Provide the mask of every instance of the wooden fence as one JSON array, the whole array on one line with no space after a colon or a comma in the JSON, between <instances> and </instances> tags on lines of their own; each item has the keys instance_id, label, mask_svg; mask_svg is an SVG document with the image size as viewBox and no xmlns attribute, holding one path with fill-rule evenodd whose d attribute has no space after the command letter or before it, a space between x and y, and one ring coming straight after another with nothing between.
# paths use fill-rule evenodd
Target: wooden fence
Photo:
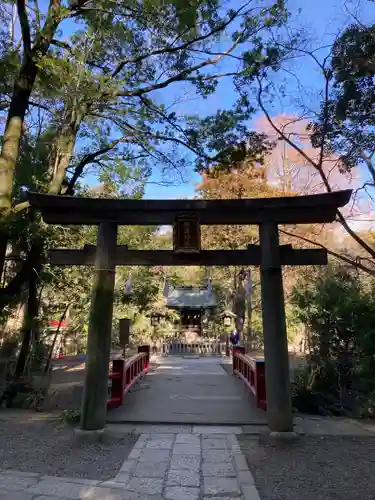
<instances>
[{"instance_id":1,"label":"wooden fence","mask_svg":"<svg viewBox=\"0 0 375 500\"><path fill-rule=\"evenodd\" d=\"M151 353L154 354L164 355L173 354L184 354L207 355L225 355L226 351L226 342L221 342L215 339L204 339L192 342L186 342L175 339L169 340L157 343L151 344Z\"/></svg>"}]
</instances>

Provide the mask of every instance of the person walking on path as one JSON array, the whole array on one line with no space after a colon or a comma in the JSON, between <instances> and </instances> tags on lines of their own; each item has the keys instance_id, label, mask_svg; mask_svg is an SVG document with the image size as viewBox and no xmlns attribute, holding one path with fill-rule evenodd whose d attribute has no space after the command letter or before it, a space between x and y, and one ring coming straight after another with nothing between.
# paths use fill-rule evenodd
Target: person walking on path
<instances>
[{"instance_id":1,"label":"person walking on path","mask_svg":"<svg viewBox=\"0 0 375 500\"><path fill-rule=\"evenodd\" d=\"M238 345L239 341L239 333L235 330L234 329L230 336L230 341L232 345L232 348L237 345Z\"/></svg>"}]
</instances>

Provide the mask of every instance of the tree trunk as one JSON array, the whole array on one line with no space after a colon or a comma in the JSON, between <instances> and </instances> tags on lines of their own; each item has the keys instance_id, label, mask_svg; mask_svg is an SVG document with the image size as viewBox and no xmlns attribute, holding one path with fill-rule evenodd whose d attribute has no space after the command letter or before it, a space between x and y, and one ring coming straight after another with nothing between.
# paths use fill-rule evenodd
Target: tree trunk
<instances>
[{"instance_id":1,"label":"tree trunk","mask_svg":"<svg viewBox=\"0 0 375 500\"><path fill-rule=\"evenodd\" d=\"M237 291L236 295L235 304L235 311L236 317L235 321L236 325L236 329L239 334L242 340L244 326L245 312L246 306L245 291L241 285Z\"/></svg>"},{"instance_id":2,"label":"tree trunk","mask_svg":"<svg viewBox=\"0 0 375 500\"><path fill-rule=\"evenodd\" d=\"M20 296L25 285L32 279L35 274L38 274L42 267L42 263L41 256L43 252L44 240L38 239L32 243L31 247L27 254L26 259L21 263L20 268L17 273L9 282L6 287L0 289L0 316L4 309L14 297ZM29 210L29 215L32 220L33 216L33 212Z\"/></svg>"},{"instance_id":3,"label":"tree trunk","mask_svg":"<svg viewBox=\"0 0 375 500\"><path fill-rule=\"evenodd\" d=\"M3 139L3 143L0 155L0 213L5 212L11 208L12 200L12 196L13 176L20 149L20 141L22 136L24 120L28 106L30 95L34 86L37 73L37 67L31 57L25 57L18 76L15 82Z\"/></svg>"},{"instance_id":4,"label":"tree trunk","mask_svg":"<svg viewBox=\"0 0 375 500\"><path fill-rule=\"evenodd\" d=\"M6 230L5 229L0 231L0 286L1 288L1 283L3 283L3 275L5 268L5 262L8 239Z\"/></svg>"},{"instance_id":5,"label":"tree trunk","mask_svg":"<svg viewBox=\"0 0 375 500\"><path fill-rule=\"evenodd\" d=\"M42 58L47 54L52 40L60 23L63 19L60 2L50 2L44 25L41 31L35 33L35 43L33 47L27 47L27 39L23 38L24 45L24 54L21 68L15 81L5 129L0 157L0 214L5 213L12 207L12 190L14 173L20 150L20 141L22 136L25 116L28 108L29 100L31 93L33 89L38 71L38 65ZM22 19L20 15L20 20L22 35L30 29L26 15Z\"/></svg>"},{"instance_id":6,"label":"tree trunk","mask_svg":"<svg viewBox=\"0 0 375 500\"><path fill-rule=\"evenodd\" d=\"M52 180L49 189L49 194L60 195L61 188L66 175L66 171L70 164L74 150L78 131L80 125L79 121L64 127L56 142L56 155L53 164L51 167Z\"/></svg>"},{"instance_id":7,"label":"tree trunk","mask_svg":"<svg viewBox=\"0 0 375 500\"><path fill-rule=\"evenodd\" d=\"M80 124L78 120L72 124L65 125L61 133L57 139L56 154L53 159L50 168L52 178L49 190L49 194L59 194L66 174L66 171L70 164L74 149L77 135ZM34 262L35 256L28 255L17 275L10 281L6 288L0 290L0 314L12 298L21 293L23 285L28 282L33 271ZM38 253L41 254L41 247ZM30 253L34 253L32 249ZM41 262L38 266L41 267ZM1 261L1 252L0 259Z\"/></svg>"},{"instance_id":8,"label":"tree trunk","mask_svg":"<svg viewBox=\"0 0 375 500\"><path fill-rule=\"evenodd\" d=\"M37 326L37 322L39 307L37 288L38 277L34 272L34 276L30 279L28 289L28 298L22 334L22 344L18 358L14 375L14 380L17 380L23 376L33 343L34 339L34 333Z\"/></svg>"}]
</instances>

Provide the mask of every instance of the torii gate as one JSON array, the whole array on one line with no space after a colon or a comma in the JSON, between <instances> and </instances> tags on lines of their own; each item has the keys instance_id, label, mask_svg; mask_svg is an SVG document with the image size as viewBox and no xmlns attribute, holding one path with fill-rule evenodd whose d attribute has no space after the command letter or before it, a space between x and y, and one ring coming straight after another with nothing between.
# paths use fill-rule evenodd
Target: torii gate
<instances>
[{"instance_id":1,"label":"torii gate","mask_svg":"<svg viewBox=\"0 0 375 500\"><path fill-rule=\"evenodd\" d=\"M93 265L95 269L88 334L86 370L80 427L84 430L96 430L105 428L109 357L110 353L115 273L116 265L142 265L174 266L198 265L207 266L252 265L261 267L261 289L266 375L267 415L269 431L292 432L293 426L289 362L281 265L327 265L327 252L323 249L295 249L290 245L279 245L278 224L302 224L331 222L335 220L338 208L345 206L349 202L352 190L345 190L331 193L294 197L229 200L129 200L70 197L29 193L29 199L32 207L41 211L44 222L52 224L99 225L97 246L86 246L81 250L56 249L50 252L51 265ZM227 225L259 225L260 245L250 245L247 250L200 250L200 225ZM117 246L117 225L174 225L174 250L130 250L125 246Z\"/></svg>"}]
</instances>

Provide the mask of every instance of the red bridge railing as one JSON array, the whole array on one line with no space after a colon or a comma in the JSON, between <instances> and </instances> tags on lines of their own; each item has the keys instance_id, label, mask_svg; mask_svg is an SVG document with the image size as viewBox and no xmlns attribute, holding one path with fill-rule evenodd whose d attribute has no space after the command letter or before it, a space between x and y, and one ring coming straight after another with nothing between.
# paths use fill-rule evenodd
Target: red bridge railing
<instances>
[{"instance_id":1,"label":"red bridge railing","mask_svg":"<svg viewBox=\"0 0 375 500\"><path fill-rule=\"evenodd\" d=\"M265 364L264 359L257 359L245 354L244 353L244 348L238 347L233 347L233 374L241 378L246 385L256 398L256 403L257 407L265 411L267 407L266 398L265 373Z\"/></svg>"},{"instance_id":2,"label":"red bridge railing","mask_svg":"<svg viewBox=\"0 0 375 500\"><path fill-rule=\"evenodd\" d=\"M112 370L108 377L111 385L109 389L110 395L109 399L107 401L107 409L110 409L118 407L124 404L124 397L141 377L146 374L149 368L150 352L149 346L140 346L138 349L138 353L128 359L114 359L112 362Z\"/></svg>"}]
</instances>

